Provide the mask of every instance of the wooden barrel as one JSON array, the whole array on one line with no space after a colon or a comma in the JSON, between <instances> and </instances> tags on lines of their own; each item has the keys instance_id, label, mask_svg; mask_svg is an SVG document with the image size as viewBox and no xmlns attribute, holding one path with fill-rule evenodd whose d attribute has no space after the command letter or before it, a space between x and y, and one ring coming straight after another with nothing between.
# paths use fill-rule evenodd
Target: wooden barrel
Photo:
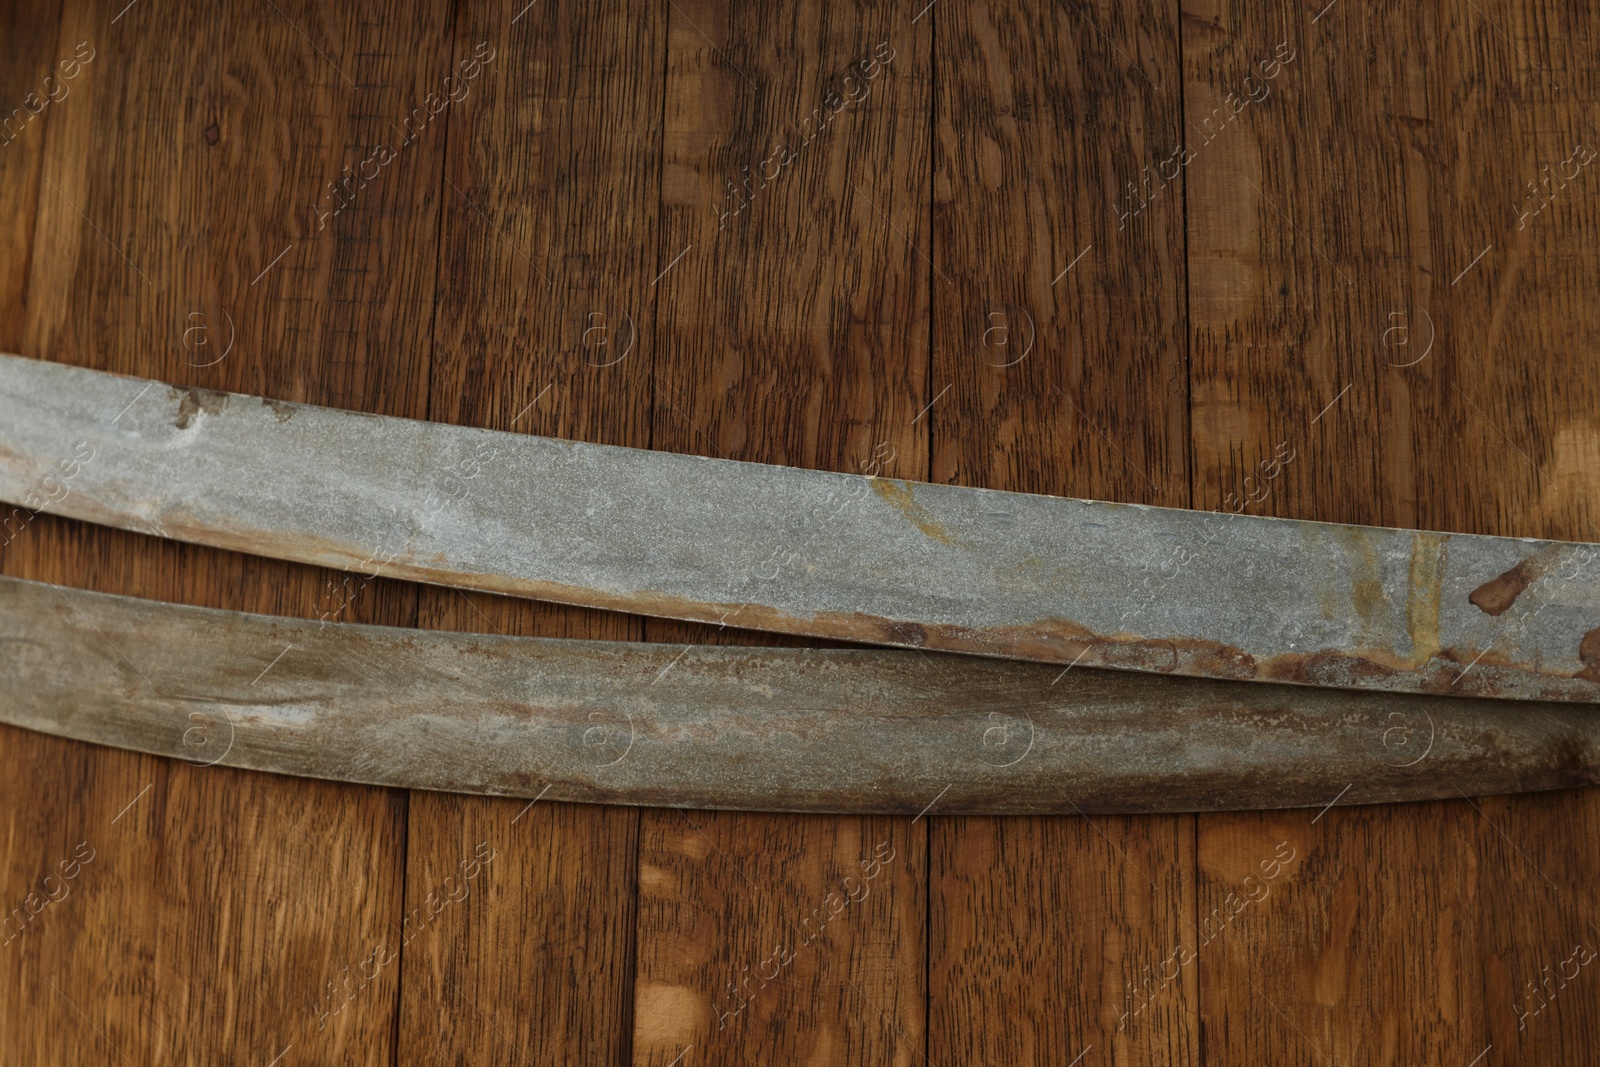
<instances>
[{"instance_id":1,"label":"wooden barrel","mask_svg":"<svg viewBox=\"0 0 1600 1067\"><path fill-rule=\"evenodd\" d=\"M1455 5L1279 4L1255 0L731 3L726 0L369 4L37 0L0 14L0 349L193 386L550 436L904 478L1167 505L1483 533L1600 541L1600 260L1596 254L1594 8L1513 0ZM1442 803L1266 814L1007 818L909 817L799 817L515 802L335 785L157 759L0 728L0 1060L9 1063L940 1064L1588 1064L1600 1045L1599 792L1564 793ZM619 639L763 642L734 628L646 620L320 571L38 516L6 527L0 571L82 588L239 610L430 628Z\"/></svg>"}]
</instances>

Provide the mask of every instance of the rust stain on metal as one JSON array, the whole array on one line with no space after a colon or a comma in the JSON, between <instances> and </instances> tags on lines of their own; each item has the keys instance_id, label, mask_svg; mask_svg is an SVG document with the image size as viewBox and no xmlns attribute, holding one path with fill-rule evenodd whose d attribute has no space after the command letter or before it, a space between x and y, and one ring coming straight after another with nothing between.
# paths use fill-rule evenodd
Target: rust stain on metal
<instances>
[{"instance_id":1,"label":"rust stain on metal","mask_svg":"<svg viewBox=\"0 0 1600 1067\"><path fill-rule=\"evenodd\" d=\"M1483 640L1482 616L1527 607L1559 565L1580 567L1599 547L1223 516L1135 506L1002 494L878 478L867 479L882 505L845 509L803 568L784 564L773 574L739 555L753 542L777 550L859 478L547 440L175 387L164 397L147 382L0 356L0 489L14 505L27 497L35 474L70 455L80 436L102 447L52 514L135 529L155 520L175 540L403 579L625 612L820 638L1133 671L1527 700L1600 701L1600 666L1574 652L1600 618L1595 589L1570 583L1500 648ZM352 458L346 482L302 476L346 453ZM1185 567L1175 547L1210 552L1206 565Z\"/></svg>"},{"instance_id":2,"label":"rust stain on metal","mask_svg":"<svg viewBox=\"0 0 1600 1067\"><path fill-rule=\"evenodd\" d=\"M883 499L895 507L926 536L941 543L952 544L956 541L944 527L934 521L922 507L915 502L913 483L876 477L869 480L874 491Z\"/></svg>"},{"instance_id":3,"label":"rust stain on metal","mask_svg":"<svg viewBox=\"0 0 1600 1067\"><path fill-rule=\"evenodd\" d=\"M1413 539L1409 573L1409 593L1406 609L1407 630L1413 646L1413 665L1419 667L1426 664L1441 650L1440 617L1442 598L1441 569L1444 540L1430 533L1418 532Z\"/></svg>"},{"instance_id":4,"label":"rust stain on metal","mask_svg":"<svg viewBox=\"0 0 1600 1067\"><path fill-rule=\"evenodd\" d=\"M1600 627L1587 632L1580 643L1578 655L1585 668L1576 676L1589 681L1600 682Z\"/></svg>"},{"instance_id":5,"label":"rust stain on metal","mask_svg":"<svg viewBox=\"0 0 1600 1067\"><path fill-rule=\"evenodd\" d=\"M219 414L226 408L230 394L206 389L169 387L169 396L179 401L173 425L180 430L189 428L195 416L199 414Z\"/></svg>"},{"instance_id":6,"label":"rust stain on metal","mask_svg":"<svg viewBox=\"0 0 1600 1067\"><path fill-rule=\"evenodd\" d=\"M1365 627L1372 628L1388 603L1382 583L1374 578L1369 577L1355 581L1352 590L1352 604Z\"/></svg>"},{"instance_id":7,"label":"rust stain on metal","mask_svg":"<svg viewBox=\"0 0 1600 1067\"><path fill-rule=\"evenodd\" d=\"M1359 527L1335 527L1336 535L1344 542L1350 569L1349 610L1353 612L1357 626L1356 642L1360 647L1387 645L1396 635L1383 633L1384 621L1388 616L1388 601L1381 575L1381 564L1377 550L1366 530Z\"/></svg>"},{"instance_id":8,"label":"rust stain on metal","mask_svg":"<svg viewBox=\"0 0 1600 1067\"><path fill-rule=\"evenodd\" d=\"M1509 610L1519 596L1537 579L1542 571L1537 565L1537 557L1529 557L1502 574L1478 587L1469 596L1469 602L1490 616L1498 616Z\"/></svg>"},{"instance_id":9,"label":"rust stain on metal","mask_svg":"<svg viewBox=\"0 0 1600 1067\"><path fill-rule=\"evenodd\" d=\"M450 559L416 560L409 551L385 562L342 542L262 530L230 530L222 537L212 528L206 540L217 547L296 560L337 569L360 567L382 576L617 611L804 636L824 634L833 640L1160 674L1184 674L1233 681L1277 682L1305 686L1382 690L1410 675L1421 692L1466 697L1499 697L1506 694L1499 669L1517 669L1516 660L1493 650L1480 654L1477 648L1438 648L1438 540L1412 559L1413 596L1406 615L1415 648L1411 657L1372 647L1316 649L1261 658L1228 643L1198 638L1150 638L1131 633L1099 634L1069 619L1046 618L1027 626L977 628L880 617L860 612L818 612L797 616L765 604L694 601L651 590L620 593L488 573L464 576ZM1533 700L1572 700L1555 678L1546 686L1519 682L1518 697ZM161 517L171 536L182 540L194 524L193 516L168 512ZM1577 675L1584 681L1600 681L1599 665ZM1600 637L1589 644L1600 657Z\"/></svg>"}]
</instances>

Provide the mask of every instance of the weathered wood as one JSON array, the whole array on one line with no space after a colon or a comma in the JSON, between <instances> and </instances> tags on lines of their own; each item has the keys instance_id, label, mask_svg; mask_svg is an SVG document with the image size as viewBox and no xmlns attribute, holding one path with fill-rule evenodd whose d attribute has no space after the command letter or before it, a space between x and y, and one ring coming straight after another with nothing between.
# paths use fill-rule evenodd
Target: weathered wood
<instances>
[{"instance_id":1,"label":"weathered wood","mask_svg":"<svg viewBox=\"0 0 1600 1067\"><path fill-rule=\"evenodd\" d=\"M931 67L926 38L907 33L904 7L879 1L818 7L674 0L670 16L653 447L668 451L862 474L915 476L925 469L924 427L913 422L924 398L928 322L926 264L905 238L925 249ZM634 1062L655 1067L696 1062L915 1064L925 1053L923 827L881 818L784 818L651 812L641 826L639 941ZM703 642L750 639L732 629L762 622L733 603L709 616L710 627L650 623L651 638ZM701 548L719 569L803 565L763 537L718 553L708 540ZM817 511L805 523L806 552L830 546L828 511ZM876 866L883 845L894 857Z\"/></svg>"},{"instance_id":2,"label":"weathered wood","mask_svg":"<svg viewBox=\"0 0 1600 1067\"><path fill-rule=\"evenodd\" d=\"M433 208L442 140L421 139L320 232L311 209L361 146L412 103L411 65L429 69L444 50L444 5L380 3L357 11L286 2L255 7L117 2L65 5L59 39L96 50L39 136L2 150L41 153L37 224L27 267L26 306L4 312L22 323L20 347L64 363L413 417L425 416L426 343L437 221ZM271 1062L391 1062L400 982L396 968L363 983L359 965L402 912L404 801L382 790L278 779L110 752L39 746L6 731L31 773L4 776L0 807L29 813L13 892L47 874L40 827L59 822L71 841L104 839L105 868L86 867L80 891L46 914L31 948L5 962L7 997L27 1011L7 1011L3 1032L43 1062ZM224 607L314 616L342 595L344 576L39 518L5 549L6 572L59 583ZM413 625L416 592L377 581L345 617ZM114 825L110 820L148 784L144 798ZM254 649L263 670L280 649Z\"/></svg>"},{"instance_id":3,"label":"weathered wood","mask_svg":"<svg viewBox=\"0 0 1600 1067\"><path fill-rule=\"evenodd\" d=\"M1595 539L1597 286L1595 173L1574 160L1575 145L1595 147L1595 80L1584 49L1597 33L1594 9L1506 0L1405 10L1316 3L1309 8L1247 0L1185 0L1186 110L1192 120L1254 90L1257 97L1187 166L1197 507L1214 506L1288 441L1300 455L1256 506L1264 514L1529 536ZM1299 857L1199 955L1206 1063L1588 1064L1600 1039L1600 984L1573 950L1600 951L1600 934L1588 926L1600 880L1597 791L1286 816L1200 816L1200 915L1227 914L1281 842ZM1511 635L1522 625L1520 606L1485 623ZM1270 80L1261 74L1281 45L1294 54ZM1452 777L1463 798L1479 793L1476 779Z\"/></svg>"},{"instance_id":4,"label":"weathered wood","mask_svg":"<svg viewBox=\"0 0 1600 1067\"><path fill-rule=\"evenodd\" d=\"M949 389L931 409L934 481L1178 506L1188 505L1181 200L1157 198L1131 223L1119 226L1115 195L1178 130L1176 5L1164 0L1114 5L1010 0L990 5L938 4L929 9L939 73L935 195L935 343L931 394ZM1075 813L1065 818L1016 820L934 819L930 834L931 931L930 1052L942 1062L1192 1062L1199 1041L1194 975L1155 1011L1119 1027L1129 983L1140 983L1144 963L1166 959L1180 921L1193 910L1192 821L1185 817L1100 820ZM1082 684L1074 669L1057 686Z\"/></svg>"},{"instance_id":5,"label":"weathered wood","mask_svg":"<svg viewBox=\"0 0 1600 1067\"><path fill-rule=\"evenodd\" d=\"M449 149L441 182L441 250L429 416L436 421L623 445L648 445L653 295L647 285L655 273L666 7L648 3L570 5L466 2L456 14L454 62L492 53L493 60L449 116ZM412 800L407 853L407 910L426 904L427 893L467 892L469 899L412 941L407 962L399 1061L622 1064L629 1058L638 813L629 809L556 803L554 792L536 804L415 793ZM426 628L637 641L643 624L636 618L449 590L422 590L419 622ZM617 722L603 715L574 724L568 758L585 767ZM442 887L481 842L498 853L469 888ZM471 465L456 472L465 485L480 471Z\"/></svg>"},{"instance_id":6,"label":"weathered wood","mask_svg":"<svg viewBox=\"0 0 1600 1067\"><path fill-rule=\"evenodd\" d=\"M586 440L638 444L636 407L654 406L659 447L860 471L882 440L916 460L886 473L923 478L921 435L942 417L933 480L1214 508L1261 490L1258 465L1350 384L1255 511L1295 517L1594 540L1594 197L1556 172L1590 136L1592 14L1579 6L1488 0L1430 10L1185 1L1181 76L1168 16L1077 0L1019 21L941 1L892 13L920 33L982 19L1017 31L959 35L917 61L942 90L936 116L961 161L940 170L940 244L988 242L969 274L1068 293L1084 346L1067 330L997 381L1050 352L1069 405L1042 378L997 391L921 375L926 316L917 301L842 324L852 350L870 330L911 338L860 376L914 381L873 427L860 406L808 401L840 379L790 361L779 335L737 327L738 350L716 341L722 316L813 324L817 283L884 273L857 235L898 239L842 186L786 204L761 237L812 232L684 292L674 361L706 358L671 402L699 407L691 429L646 380L541 374L566 365L530 340L559 332L527 260L581 274L614 227L630 248L658 200L588 199L543 146L572 129L571 155L624 125L620 69L561 80L569 57L608 53L597 26L627 16L657 57L640 82L662 81L664 20L675 23L672 124L697 129L659 179L709 213L707 186L764 159L727 144L740 67L762 86L750 106L787 119L777 95L831 59L762 58L702 5L598 11L516 3L491 14L515 29L538 85L575 86L571 106L544 105L528 79L503 86L527 121L467 134L480 88L442 121L458 187L508 193L489 213L520 246L511 250L441 179L438 155L395 163L310 245L273 262L314 220L310 198L458 58L404 8L110 3L12 5L0 19L0 116L85 39L98 50L71 89L0 156L0 349L202 386ZM1200 1062L1199 998L1209 1067L1287 1062L1445 1062L1581 1064L1600 1039L1592 963L1559 985L1596 902L1594 790L1482 801L1236 816L1181 818L956 819L919 846L929 820L765 816L665 817L641 870L678 872L649 895L637 942L641 963L706 1000L770 957L762 938L810 915L889 824L907 880L880 898L887 870L784 973L792 988L755 990L745 1046L773 1057L922 1063L1091 1050L1081 1062ZM447 1057L512 1063L627 1060L633 1000L612 1004L631 865L605 816L542 801L512 826L521 804L417 794L407 815L387 791L188 767L0 727L0 882L13 908L85 840L99 849L70 892L0 954L0 1041L7 1063L271 1062L282 1021L302 1028L280 1063L389 1062L437 1037ZM487 596L459 596L146 540L40 516L3 552L5 572L162 599L315 618L361 588L341 617L434 626L633 638L640 624ZM309 1000L486 841L525 846L501 851L407 954L318 1033ZM1050 284L1084 247L1063 211L1117 231L1113 195L1186 138L1204 147L1130 222L1148 228L1147 244L1108 274L1085 274L1101 245ZM1003 361L952 319L987 329L990 300L958 296L903 242L906 262L930 276L940 367ZM829 160L865 190L908 157L879 147L931 128L931 107ZM1218 138L1204 124L1277 41L1312 40ZM922 865L933 862L932 1002L899 966L921 953ZM927 193L877 204L948 277L965 280L911 221ZM639 1060L666 1067L679 996L658 997ZM1193 303L1194 403L1165 341ZM809 2L751 17L839 29L845 9ZM981 110L1005 105L1026 153L975 137ZM201 369L193 311L220 345L230 311L239 337L226 361ZM1202 946L1191 927L1265 884L1269 889ZM650 252L642 284L661 294L699 247L650 288L688 239ZM1028 200L1007 195L1040 175L1083 145L1082 161ZM645 330L629 361L666 359ZM1298 853L1262 884L1280 842ZM706 1045L676 1067L708 1062L727 1046ZM369 210L396 174L407 192ZM754 891L699 830L760 882ZM1186 881L1196 851L1205 875L1200 895ZM429 997L393 999L416 976Z\"/></svg>"},{"instance_id":7,"label":"weathered wood","mask_svg":"<svg viewBox=\"0 0 1600 1067\"><path fill-rule=\"evenodd\" d=\"M41 178L46 129L91 70L79 58L75 40L61 47L59 1L25 7L12 5L0 10L0 231L6 252L0 262L0 349L13 351L21 348L26 290L35 232L35 217L40 191L51 192ZM92 45L86 55L95 55Z\"/></svg>"}]
</instances>

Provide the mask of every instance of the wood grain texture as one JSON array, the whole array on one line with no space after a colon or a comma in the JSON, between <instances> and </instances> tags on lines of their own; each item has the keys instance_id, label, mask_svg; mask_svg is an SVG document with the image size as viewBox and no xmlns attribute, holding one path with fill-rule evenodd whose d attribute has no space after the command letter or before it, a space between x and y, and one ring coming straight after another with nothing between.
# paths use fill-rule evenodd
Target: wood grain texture
<instances>
[{"instance_id":1,"label":"wood grain texture","mask_svg":"<svg viewBox=\"0 0 1600 1067\"><path fill-rule=\"evenodd\" d=\"M0 318L0 345L10 350L20 346L28 272L44 155L43 144L50 121L70 99L86 69L76 58L71 43L60 51L60 3L42 3L29 8L11 4L0 10L0 131L0 231L9 254L0 259L0 306L7 310Z\"/></svg>"},{"instance_id":2,"label":"wood grain texture","mask_svg":"<svg viewBox=\"0 0 1600 1067\"><path fill-rule=\"evenodd\" d=\"M973 5L532 4L198 5L108 0L0 10L0 124L81 41L95 55L0 154L0 346L50 360L360 410L845 471L1216 509L1236 496L1263 514L1600 540L1596 171L1574 149L1600 146L1593 11L1512 0L1412 8L1251 0ZM160 761L0 728L0 1057L8 1063L627 1063L813 1062L1302 1063L1588 1064L1599 1041L1597 791L1318 812L1165 818L910 819L648 813L399 794ZM0 550L4 573L113 592L314 618L561 635L750 641L727 628L676 626L331 574L37 516ZM459 100L415 114L483 41L496 50ZM894 56L855 89L843 79L883 41ZM195 722L195 763L214 755L223 723ZM1392 755L1413 759L1425 724L1404 722Z\"/></svg>"},{"instance_id":3,"label":"wood grain texture","mask_svg":"<svg viewBox=\"0 0 1600 1067\"><path fill-rule=\"evenodd\" d=\"M449 1061L476 1064L623 1063L628 1055L631 1017L636 813L592 806L498 801L420 792L412 794L404 928L403 1006L398 1063Z\"/></svg>"},{"instance_id":4,"label":"wood grain texture","mask_svg":"<svg viewBox=\"0 0 1600 1067\"><path fill-rule=\"evenodd\" d=\"M1021 0L984 7L945 4L930 10L937 66L933 358L932 481L1180 506L1188 504L1182 201L1175 190L1142 192L1136 211L1128 195L1143 186L1142 167L1182 134L1175 4L1074 5L1075 11ZM997 1062L1195 1062L1197 1045L1197 969L1186 966L1164 998L1152 999L1146 984L1173 954L1194 907L1192 818L1103 819L931 819L929 1055Z\"/></svg>"},{"instance_id":5,"label":"wood grain texture","mask_svg":"<svg viewBox=\"0 0 1600 1067\"><path fill-rule=\"evenodd\" d=\"M629 2L599 6L463 4L456 19L453 67L490 55L449 112L430 405L433 420L620 445L648 447L654 299L647 284L656 272L665 14L654 5ZM625 1063L630 1057L638 812L623 809L413 794L407 853L407 914L459 894L464 905L412 938L406 966L399 1063L446 1058L465 1063ZM627 616L428 588L421 593L421 624L431 628L637 641L643 622ZM627 751L612 734L627 727L598 715L584 736L599 763ZM461 866L481 844L498 853L475 890ZM464 485L479 472L462 470Z\"/></svg>"},{"instance_id":6,"label":"wood grain texture","mask_svg":"<svg viewBox=\"0 0 1600 1067\"><path fill-rule=\"evenodd\" d=\"M1264 514L1584 540L1595 537L1595 356L1600 314L1583 295L1596 285L1594 179L1574 148L1596 148L1593 74L1581 58L1596 36L1593 12L1504 1L1420 11L1331 7L1318 12L1239 0L1184 0L1185 94L1189 117L1244 107L1200 147L1185 173L1188 184L1196 505L1217 508L1233 492ZM1596 791L1472 801L1473 781L1459 781L1456 803L1329 811L1320 817L1200 816L1200 914L1229 914L1280 842L1300 856L1266 897L1248 904L1201 959L1206 1063L1581 1063L1592 1060L1600 988L1581 961L1600 947L1594 915ZM1426 759L1426 723L1397 722L1392 761ZM1534 587L1500 627L1556 592ZM1283 442L1298 456L1279 472L1273 460Z\"/></svg>"},{"instance_id":7,"label":"wood grain texture","mask_svg":"<svg viewBox=\"0 0 1600 1067\"><path fill-rule=\"evenodd\" d=\"M221 1048L237 1048L263 1062L291 1047L353 1063L388 1061L399 985L353 978L374 937L399 916L402 869L397 842L405 827L404 796L383 791L248 774L205 765L229 743L229 724L221 717L199 716L183 732L194 761L154 760L95 747L74 750L28 732L6 729L8 841L7 910L35 907L24 894L59 892L63 864L83 845L93 857L65 887L62 899L31 920L8 949L4 1002L8 1051L20 1062L210 1062ZM256 611L290 611L304 602L277 567L243 559L218 559L250 595L231 591L208 573L206 555L166 543L141 544L139 555L106 544L103 532L40 519L7 551L7 571L34 579L81 585L137 596ZM258 667L269 670L279 649L263 648Z\"/></svg>"},{"instance_id":8,"label":"wood grain texture","mask_svg":"<svg viewBox=\"0 0 1600 1067\"><path fill-rule=\"evenodd\" d=\"M669 27L653 447L673 451L853 472L919 476L926 467L925 428L914 419L925 402L928 314L926 249L929 99L928 39L908 31L903 12L885 4L766 8L674 0ZM643 817L639 869L640 942L636 992L634 1063L829 1062L910 1064L924 1057L925 833L908 820L659 813ZM821 514L793 555L769 559L764 545L728 566L805 567L805 546L827 536L828 515ZM725 628L650 622L650 637L671 640L726 640Z\"/></svg>"},{"instance_id":9,"label":"wood grain texture","mask_svg":"<svg viewBox=\"0 0 1600 1067\"><path fill-rule=\"evenodd\" d=\"M925 842L921 827L904 818L785 816L676 811L645 816L641 833L639 899L640 942L635 1005L635 1062L663 1067L673 1062L831 1062L911 1064L922 1060L923 1048L925 898L921 890Z\"/></svg>"},{"instance_id":10,"label":"wood grain texture","mask_svg":"<svg viewBox=\"0 0 1600 1067\"><path fill-rule=\"evenodd\" d=\"M70 95L27 149L42 152L39 206L28 276L21 345L52 359L209 387L237 388L422 417L427 315L408 294L432 291L439 150L423 145L319 235L307 208L405 94L371 44L372 20L393 24L413 56L439 54L448 36L441 9L387 7L325 19L309 4L238 10L193 4L175 12L112 3L68 7L60 37L93 49ZM387 1062L393 1058L399 986L396 972L362 976L362 958L401 914L405 797L90 751L69 757L75 772L7 778L5 807L39 823L61 823L74 842L103 840L104 867L84 867L82 888L14 961L6 1032L26 1033L35 1062L214 1062L223 1048L250 1062ZM7 573L115 592L212 606L412 625L417 615L414 591L378 582L349 604L345 577L39 518L5 551ZM221 721L194 724L196 761L204 763L227 738ZM14 739L25 760L64 754L34 738ZM420 253L387 262L378 236ZM292 650L260 649L262 671ZM149 792L117 822L110 821L148 784Z\"/></svg>"}]
</instances>

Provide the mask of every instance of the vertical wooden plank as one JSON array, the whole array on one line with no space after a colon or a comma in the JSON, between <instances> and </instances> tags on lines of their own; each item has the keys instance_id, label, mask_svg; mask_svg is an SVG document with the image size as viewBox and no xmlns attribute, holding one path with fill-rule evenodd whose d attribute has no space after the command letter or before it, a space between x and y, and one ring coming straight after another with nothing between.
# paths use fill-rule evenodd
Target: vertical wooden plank
<instances>
[{"instance_id":1,"label":"vertical wooden plank","mask_svg":"<svg viewBox=\"0 0 1600 1067\"><path fill-rule=\"evenodd\" d=\"M251 8L111 2L67 6L59 35L93 53L47 129L21 345L26 354L207 388L224 388L413 417L423 416L429 309L435 269L436 196L444 138L424 136L371 181L346 186L349 204L319 227L313 205L364 154L448 55L444 5L375 5L337 13L294 2ZM39 1062L215 1061L218 1048L249 1063L386 1062L393 1057L398 976L372 972L371 946L400 915L404 795L187 765L5 733L30 773L4 781L8 843L8 872L42 879L63 843L95 850L71 893L22 936L4 972L8 1005L28 1007L20 1047L37 1050ZM39 517L5 551L6 572L81 587L227 608L400 624L415 621L415 594L393 582L351 586L344 577ZM197 721L186 736L200 765L214 761L243 722ZM139 401L178 410L180 396L155 389ZM260 650L263 673L293 648Z\"/></svg>"},{"instance_id":2,"label":"vertical wooden plank","mask_svg":"<svg viewBox=\"0 0 1600 1067\"><path fill-rule=\"evenodd\" d=\"M74 56L72 45L60 50L61 4L43 3L27 7L9 6L0 11L0 231L7 253L0 261L0 350L15 351L20 347L30 256L36 225L36 212L45 142L52 120L68 103L86 67Z\"/></svg>"},{"instance_id":3,"label":"vertical wooden plank","mask_svg":"<svg viewBox=\"0 0 1600 1067\"><path fill-rule=\"evenodd\" d=\"M493 1064L622 1063L627 1059L631 1015L636 811L566 804L496 802L474 797L414 793L410 811L404 918L394 944L404 957L399 1062L419 1062L447 1055L455 1062Z\"/></svg>"},{"instance_id":4,"label":"vertical wooden plank","mask_svg":"<svg viewBox=\"0 0 1600 1067\"><path fill-rule=\"evenodd\" d=\"M896 4L752 6L713 0L675 0L670 14L654 445L666 450L869 474L921 477L926 468L924 405L928 335L927 192L930 89L928 42ZM644 814L639 864L640 924L633 1059L639 1064L854 1062L911 1064L924 1057L924 829L906 819L794 817L664 811ZM650 622L652 638L688 641L729 640L727 629ZM803 546L792 556L756 545L730 567L806 566ZM828 515L799 538L826 538Z\"/></svg>"},{"instance_id":5,"label":"vertical wooden plank","mask_svg":"<svg viewBox=\"0 0 1600 1067\"><path fill-rule=\"evenodd\" d=\"M923 1057L925 835L903 818L844 818L647 810L642 823L639 875L640 935L635 1020L635 1062L644 1064L750 1062L773 1063L831 1062L913 1064Z\"/></svg>"},{"instance_id":6,"label":"vertical wooden plank","mask_svg":"<svg viewBox=\"0 0 1600 1067\"><path fill-rule=\"evenodd\" d=\"M74 819L25 803L44 775L81 783L88 749L18 729L0 729L0 756L10 771L0 790L0 884L5 895L0 901L0 1032L10 1036L8 1053L22 1061L43 1062L64 1047L39 1020L54 1019L62 1005L49 1003L56 995L38 977L43 969L42 949L62 936L49 934L66 903L81 904L83 858L97 856L94 845L76 854L89 811ZM36 211L47 130L83 72L81 63L69 67L75 78L65 79L57 64L65 57L57 54L62 5L46 3L29 8L10 6L0 13L0 227L7 254L0 258L0 349L19 349L25 315L29 260L36 227ZM1 529L0 568L14 574L14 541L27 533L7 525ZM114 793L147 767L129 759L124 782L111 783Z\"/></svg>"},{"instance_id":7,"label":"vertical wooden plank","mask_svg":"<svg viewBox=\"0 0 1600 1067\"><path fill-rule=\"evenodd\" d=\"M1162 2L1045 4L1013 0L992 5L940 5L932 9L938 89L935 194L935 316L932 425L934 481L1180 506L1188 503L1182 191L1155 171L1182 136L1176 5ZM1192 964L1193 822L1189 817L1097 818L1070 816L1022 819L934 818L931 826L930 1055L955 1062L1195 1062L1197 967Z\"/></svg>"},{"instance_id":8,"label":"vertical wooden plank","mask_svg":"<svg viewBox=\"0 0 1600 1067\"><path fill-rule=\"evenodd\" d=\"M1136 1063L1148 1055L1158 1062L1195 1063L1197 955L1191 916L1194 908L1192 820L1186 818L1072 817L995 818L945 817L932 826L930 1056L991 1062L1056 1063L1087 1062Z\"/></svg>"},{"instance_id":9,"label":"vertical wooden plank","mask_svg":"<svg viewBox=\"0 0 1600 1067\"><path fill-rule=\"evenodd\" d=\"M636 447L650 444L651 369L660 167L665 7L628 0L595 5L466 3L457 16L455 65L492 55L451 114L431 399L434 420ZM415 794L412 799L407 858L402 1061L447 1059L484 1064L625 1063L630 1050L638 813L630 809ZM628 616L432 589L422 591L422 626L513 634L639 640L642 623ZM596 717L572 744L600 767L626 756L628 723ZM477 471L460 471L465 493Z\"/></svg>"},{"instance_id":10,"label":"vertical wooden plank","mask_svg":"<svg viewBox=\"0 0 1600 1067\"><path fill-rule=\"evenodd\" d=\"M187 36L159 44L168 17L137 3L121 14L70 7L61 34L98 50L79 86L51 139L33 261L34 278L74 279L71 293L32 302L24 342L29 353L211 388L227 388L390 413L423 414L438 194L435 188L444 141L445 114L409 119L450 73L443 2L427 5L385 5L333 14L311 5L267 6L262 12L207 7ZM106 159L107 147L120 146L134 161L122 169ZM194 53L197 39L218 44Z\"/></svg>"},{"instance_id":11,"label":"vertical wooden plank","mask_svg":"<svg viewBox=\"0 0 1600 1067\"><path fill-rule=\"evenodd\" d=\"M1594 539L1593 418L1600 312L1594 308L1596 203L1575 147L1599 148L1586 46L1595 39L1594 13L1512 1L1423 10L1327 8L1316 11L1250 0L1184 0L1188 114L1232 111L1225 94L1257 95L1188 166L1196 505L1220 508L1225 494L1256 495L1261 513L1515 535ZM1202 817L1199 840L1201 913L1210 914L1280 842L1299 856L1267 898L1243 912L1202 969L1207 1063L1305 1062L1588 1063L1600 994L1582 959L1600 949L1600 932L1591 928L1596 882L1596 790L1474 801L1464 780L1461 802L1292 814ZM1401 721L1377 762L1425 760L1428 723ZM1560 595L1559 579L1525 593L1515 614L1483 620L1486 634L1514 634L1519 616ZM1262 470L1285 441L1296 457L1285 468Z\"/></svg>"}]
</instances>

